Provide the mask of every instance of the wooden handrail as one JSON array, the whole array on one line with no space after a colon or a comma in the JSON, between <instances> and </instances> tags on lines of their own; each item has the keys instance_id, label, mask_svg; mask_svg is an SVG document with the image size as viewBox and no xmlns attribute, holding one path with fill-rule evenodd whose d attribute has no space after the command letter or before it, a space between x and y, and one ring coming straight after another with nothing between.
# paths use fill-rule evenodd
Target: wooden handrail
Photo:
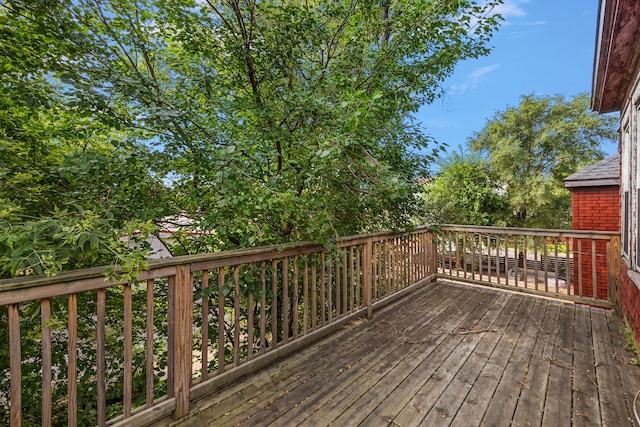
<instances>
[{"instance_id":1,"label":"wooden handrail","mask_svg":"<svg viewBox=\"0 0 640 427\"><path fill-rule=\"evenodd\" d=\"M370 317L375 308L406 291L412 283L423 283L436 277L433 237L425 227L409 231L377 233L338 239L327 254L323 245L307 242L180 257L149 262L149 269L140 273L135 282L105 279L102 267L63 273L53 277L27 277L0 281L0 306L8 306L9 317L11 390L0 390L0 402L10 402L10 412L5 419L13 426L20 425L25 402L22 389L28 386L21 372L23 358L40 359L44 378L41 397L43 425L51 424L52 417L60 417L60 400L52 401L52 395L59 395L59 373L52 379L51 371L61 372L56 360L67 360L67 422L74 423L86 418L85 408L95 408L95 425L140 425L149 423L172 412L176 418L187 416L191 401L239 375L243 375L308 342L332 331L349 319L366 314ZM21 326L32 323L24 311L36 304L42 314L39 329L20 336ZM122 386L120 413L115 415L108 402L114 397L104 389ZM83 325L85 321L96 322L95 336L84 336ZM96 402L78 401L91 396L88 383L94 388ZM95 354L95 366L87 365L86 354ZM157 386L166 387L166 396L157 396ZM32 351L40 342L42 346L40 356ZM114 344L121 347L121 352L111 353ZM43 340L31 342L40 332ZM60 309L60 298L68 300ZM56 322L50 322L55 311ZM0 423L3 408L0 403ZM142 391L134 389L142 384Z\"/></svg>"},{"instance_id":2,"label":"wooden handrail","mask_svg":"<svg viewBox=\"0 0 640 427\"><path fill-rule=\"evenodd\" d=\"M31 380L22 371L25 358L42 367L41 424L50 426L52 417L60 416L61 402L66 402L67 421L74 422L85 408L95 407L95 425L145 425L172 413L176 419L187 415L191 403L239 376L245 375L333 331L356 316L372 316L380 306L408 292L411 286L419 286L439 277L606 306L608 294L600 291L602 273L609 288L609 299L615 300L620 241L617 233L446 225L437 227L419 227L411 231L377 233L338 239L327 253L321 244L306 242L179 257L149 262L149 269L140 273L135 284L124 280L106 281L101 267L55 275L0 280L0 307L4 306L10 350L10 390L0 390L0 418L17 427L24 419L22 412L29 397L21 393ZM95 402L80 401L94 392L78 388L95 386ZM86 336L85 322L96 323L95 335ZM115 386L120 405L110 406ZM566 277L565 289L558 285L562 268ZM59 399L61 385L65 385L66 401ZM8 413L4 417L2 402L10 402ZM88 354L95 354L95 366L88 364Z\"/></svg>"},{"instance_id":3,"label":"wooden handrail","mask_svg":"<svg viewBox=\"0 0 640 427\"><path fill-rule=\"evenodd\" d=\"M453 225L439 226L439 276L448 278L523 292L554 297L576 302L610 307L613 299L609 290L616 290L616 271L619 265L619 233L606 231L553 230ZM548 252L550 241L552 251Z\"/></svg>"}]
</instances>

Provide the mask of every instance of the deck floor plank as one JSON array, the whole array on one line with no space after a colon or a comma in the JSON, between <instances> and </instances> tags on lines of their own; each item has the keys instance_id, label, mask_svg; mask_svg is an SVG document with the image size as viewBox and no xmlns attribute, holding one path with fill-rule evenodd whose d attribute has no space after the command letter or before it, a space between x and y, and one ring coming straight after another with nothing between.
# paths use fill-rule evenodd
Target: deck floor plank
<instances>
[{"instance_id":1,"label":"deck floor plank","mask_svg":"<svg viewBox=\"0 0 640 427\"><path fill-rule=\"evenodd\" d=\"M530 359L538 336L540 323L545 312L546 304L543 299L536 299L532 308L527 316L514 317L514 321L518 323L517 328L521 330L518 335L512 337L514 347L510 357L505 366L504 372L498 385L493 395L492 400L483 419L483 423L487 425L508 425L513 417L521 391L527 381L527 373Z\"/></svg>"},{"instance_id":2,"label":"deck floor plank","mask_svg":"<svg viewBox=\"0 0 640 427\"><path fill-rule=\"evenodd\" d=\"M607 318L603 310L599 310L592 318L592 324L596 377L599 393L600 410L602 415L602 425L613 426L621 426L629 423L628 415L628 409L626 401L621 399L612 399L616 395L611 392L616 388L619 388L622 381L619 370L612 369L612 365L615 363L615 355L612 341L609 334Z\"/></svg>"},{"instance_id":3,"label":"deck floor plank","mask_svg":"<svg viewBox=\"0 0 640 427\"><path fill-rule=\"evenodd\" d=\"M507 329L511 324L510 334L518 323L511 321L522 305L522 298L511 297L497 321L493 324L493 328L496 332L496 343L491 352L486 353L481 351L478 352L478 357L487 359L486 363L461 406L452 421L452 425L462 427L470 425L479 425L486 411L492 396L501 378L506 363L514 346L512 341L505 338ZM522 309L531 309L526 304Z\"/></svg>"},{"instance_id":4,"label":"deck floor plank","mask_svg":"<svg viewBox=\"0 0 640 427\"><path fill-rule=\"evenodd\" d=\"M601 426L600 412L598 400L598 389L595 374L595 361L593 351L593 344L591 324L591 314L593 310L583 306L576 307L576 313L574 326L575 330L574 343L574 365L573 388L573 424L577 426Z\"/></svg>"},{"instance_id":5,"label":"deck floor plank","mask_svg":"<svg viewBox=\"0 0 640 427\"><path fill-rule=\"evenodd\" d=\"M367 415L366 408L370 406L372 402L379 402L385 391L385 387L373 387L393 370L401 376L410 372L426 358L433 364L437 360L450 356L455 344L454 340L447 340L446 333L458 327L466 318L459 313L473 313L473 309L481 305L482 299L471 298L463 302L457 301L449 305L432 323L426 324L416 333L401 338L402 344L387 360L370 367L363 366L359 369L362 379L351 383L340 391L326 407L321 407L304 423L308 425L324 425L326 419L333 419L337 425L345 425L340 422L354 422L353 418L348 418L348 414ZM409 362L396 369L401 362L409 357ZM426 377L428 372L421 372L422 376ZM399 378L395 383L396 385L403 380Z\"/></svg>"},{"instance_id":6,"label":"deck floor plank","mask_svg":"<svg viewBox=\"0 0 640 427\"><path fill-rule=\"evenodd\" d=\"M636 375L640 368L637 361L636 356L629 345L625 332L624 324L620 320L612 311L605 312L607 320L610 340L613 346L613 366L619 373L623 385L618 389L616 394L624 393L627 410L627 414L629 421L628 425L634 425L632 426L640 425L640 420L637 420L637 424L633 422L634 417L633 410L634 398L640 391L640 376ZM640 402L636 402L636 409L640 414ZM616 397L612 397L607 400L612 400Z\"/></svg>"},{"instance_id":7,"label":"deck floor plank","mask_svg":"<svg viewBox=\"0 0 640 427\"><path fill-rule=\"evenodd\" d=\"M567 425L571 425L572 415L572 393L574 325L575 309L572 305L563 304L560 309L559 321L556 330L556 337L550 361L549 376L542 421L542 426L554 427Z\"/></svg>"},{"instance_id":8,"label":"deck floor plank","mask_svg":"<svg viewBox=\"0 0 640 427\"><path fill-rule=\"evenodd\" d=\"M390 351L394 348L388 345L392 335L375 333L380 330L379 325L374 329L373 323L360 328L364 333L357 335L359 339L353 340L345 336L333 340L334 345L325 346L323 352L309 353L308 357L313 359L301 369L287 365L288 358L277 366L278 381L271 381L269 393L262 393L250 402L254 405L250 408L239 407L234 410L223 413L221 419L217 420L220 425L235 425L239 423L246 423L251 426L250 421L255 417L260 417L262 426L269 418L277 418L285 409L300 404L300 402L289 402L297 396L304 396L306 401L313 393L313 385L316 389L326 387L328 383L336 383L341 384L347 381L350 361L363 359L364 363L371 363L380 358L384 359L386 355L385 351ZM378 314L387 316L391 326L401 331L415 326L407 312L395 311L386 312ZM450 294L445 300L453 304L459 299L463 298L469 292L463 289ZM328 357L341 362L328 365L325 361ZM433 295L430 291L424 295L428 298ZM445 306L432 308L436 311ZM295 377L289 374L296 372Z\"/></svg>"},{"instance_id":9,"label":"deck floor plank","mask_svg":"<svg viewBox=\"0 0 640 427\"><path fill-rule=\"evenodd\" d=\"M512 426L528 426L541 424L551 364L551 356L554 345L560 311L560 303L556 304L548 304L539 331L533 352L522 383L520 395L512 422Z\"/></svg>"},{"instance_id":10,"label":"deck floor plank","mask_svg":"<svg viewBox=\"0 0 640 427\"><path fill-rule=\"evenodd\" d=\"M296 358L287 358L273 365L272 369L253 374L252 378L259 377L257 381L249 383L252 393L245 393L242 397L249 399L254 406L250 409L238 407L238 395L230 395L224 400L220 400L219 407L213 409L211 405L205 407L200 407L200 411L209 410L213 415L210 421L215 421L222 417L226 418L225 422L236 423L251 416L276 400L278 391L294 390L296 385L313 378L321 387L325 378L333 378L336 374L325 361L331 356L340 360L358 359L363 352L375 357L376 345L382 344L372 339L372 335L377 329L375 324L361 320L351 322L351 326L359 325L362 327L343 328L331 337L326 338L329 342L319 349L310 347L298 353ZM384 314L395 327L400 328L414 326L405 312L395 310L383 310ZM439 287L425 290L426 310L435 312L445 308L437 305L434 295L438 295ZM469 290L459 289L445 296L444 301L453 300L463 297ZM264 386L269 386L270 393L263 393ZM261 372L270 372L269 376L262 376ZM291 371L300 374L295 376L290 375ZM301 379L307 372L309 377Z\"/></svg>"},{"instance_id":11,"label":"deck floor plank","mask_svg":"<svg viewBox=\"0 0 640 427\"><path fill-rule=\"evenodd\" d=\"M442 395L452 395L456 398L448 399L441 399L435 403L432 409L436 408L441 413L456 413L453 407L458 401L460 405L464 397L463 391L468 384L470 388L475 381L474 375L480 371L477 367L488 358L482 355L487 353L489 346L497 344L498 333L488 330L494 327L491 318L500 319L499 315L505 308L510 298L510 294L503 294L489 301L496 316L481 319L469 333L476 334L480 337L480 343L471 354L463 366L464 372L463 379L454 378ZM425 383L423 371L421 370L408 377L385 399L374 410L363 422L370 425L377 420L393 420L404 406L408 404L414 391L417 391L420 384Z\"/></svg>"},{"instance_id":12,"label":"deck floor plank","mask_svg":"<svg viewBox=\"0 0 640 427\"><path fill-rule=\"evenodd\" d=\"M340 425L356 416L365 414L366 418L361 422L365 425L379 424L393 420L390 414L384 414L376 413L376 409L382 409L381 405L389 400L389 390L399 390L401 394L406 394L407 387L417 388L423 383L426 376L424 368L426 364L433 365L433 360L431 356L427 357L424 352L416 354L412 352L375 386L376 393L371 393L364 390L359 400L336 419L336 424ZM450 322L446 323L437 337L438 341L449 340L453 346L457 343L447 335L459 335L460 339L456 345L462 349L456 348L450 353L449 358L456 358L459 353L461 358L466 357L470 352L463 347L476 346L472 342L478 334L463 335L474 329L486 313L486 305L495 300L488 295L474 300L475 307L459 307L452 317ZM468 336L473 338L467 340Z\"/></svg>"},{"instance_id":13,"label":"deck floor plank","mask_svg":"<svg viewBox=\"0 0 640 427\"><path fill-rule=\"evenodd\" d=\"M372 320L360 319L351 322L333 334L252 374L216 391L193 405L190 416L177 422L164 420L155 426L328 426L450 426L511 425L575 426L588 425L634 425L633 400L640 387L640 368L630 363L634 355L624 347L625 339L620 322L611 312L524 295L449 282L427 284L375 313Z\"/></svg>"}]
</instances>

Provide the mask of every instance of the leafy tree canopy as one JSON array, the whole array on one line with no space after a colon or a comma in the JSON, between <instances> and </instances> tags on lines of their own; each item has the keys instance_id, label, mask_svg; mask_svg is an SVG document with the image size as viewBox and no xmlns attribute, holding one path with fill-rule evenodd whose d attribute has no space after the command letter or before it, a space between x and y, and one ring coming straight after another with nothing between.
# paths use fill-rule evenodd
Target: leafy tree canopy
<instances>
[{"instance_id":1,"label":"leafy tree canopy","mask_svg":"<svg viewBox=\"0 0 640 427\"><path fill-rule=\"evenodd\" d=\"M590 110L589 96L584 94L568 99L562 96L537 96L533 94L522 96L519 105L496 113L483 129L468 140L468 145L472 151L485 156L497 178L506 191L507 200L514 213L506 223L510 225L550 228L566 228L570 226L570 195L563 185L563 179L587 165L603 158L602 143L606 141L616 141L616 117L600 115Z\"/></svg>"},{"instance_id":2,"label":"leafy tree canopy","mask_svg":"<svg viewBox=\"0 0 640 427\"><path fill-rule=\"evenodd\" d=\"M439 171L436 177L425 184L423 196L426 212L426 223L440 223L482 225L501 225L508 212L508 206L502 190L488 164L485 160L476 155L467 155L455 152L439 162Z\"/></svg>"},{"instance_id":3,"label":"leafy tree canopy","mask_svg":"<svg viewBox=\"0 0 640 427\"><path fill-rule=\"evenodd\" d=\"M309 239L323 241L337 235L404 226L415 211L414 181L432 157L421 155L429 140L410 115L442 94L441 84L458 61L488 54L487 42L501 19L491 11L499 1L481 2L459 0L262 2L239 0L62 0L58 1L8 0L0 3L0 185L2 232L0 252L11 267L0 275L47 270L39 259L60 243L50 235L34 241L28 256L8 244L7 234L42 232L70 233L63 225L39 228L30 222L41 220L69 221L69 213L96 225L105 239L137 225L148 230L148 221L184 211L197 220L200 228L213 231L207 240L182 247L189 252ZM56 264L69 269L79 265L71 255ZM98 262L109 261L108 250L104 257L86 258Z\"/></svg>"}]
</instances>

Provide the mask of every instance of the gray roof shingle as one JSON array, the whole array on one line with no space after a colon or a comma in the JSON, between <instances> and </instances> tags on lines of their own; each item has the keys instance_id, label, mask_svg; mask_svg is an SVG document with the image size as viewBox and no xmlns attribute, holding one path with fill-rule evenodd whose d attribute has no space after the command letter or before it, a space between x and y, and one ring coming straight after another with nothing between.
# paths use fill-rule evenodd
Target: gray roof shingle
<instances>
[{"instance_id":1,"label":"gray roof shingle","mask_svg":"<svg viewBox=\"0 0 640 427\"><path fill-rule=\"evenodd\" d=\"M620 173L620 155L616 154L592 165L588 166L564 179L564 184L565 188L584 187L609 186L615 186L619 185Z\"/></svg>"}]
</instances>

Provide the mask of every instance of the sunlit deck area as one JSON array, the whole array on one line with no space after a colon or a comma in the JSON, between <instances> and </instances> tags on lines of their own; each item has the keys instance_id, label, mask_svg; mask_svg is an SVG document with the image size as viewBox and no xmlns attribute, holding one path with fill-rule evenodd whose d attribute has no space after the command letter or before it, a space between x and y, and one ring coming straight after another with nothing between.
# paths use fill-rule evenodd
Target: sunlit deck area
<instances>
[{"instance_id":1,"label":"sunlit deck area","mask_svg":"<svg viewBox=\"0 0 640 427\"><path fill-rule=\"evenodd\" d=\"M173 424L183 426L281 426L304 425L310 426L339 425L387 426L438 425L473 426L537 425L554 426L584 425L605 426L634 425L633 404L635 394L640 390L640 367L630 364L633 354L627 349L621 323L611 311L538 297L450 282L440 281L422 285L392 304L376 312L370 321L363 318L352 321L333 334L247 377L229 385L192 404L190 415ZM156 425L169 425L172 420L167 419Z\"/></svg>"},{"instance_id":2,"label":"sunlit deck area","mask_svg":"<svg viewBox=\"0 0 640 427\"><path fill-rule=\"evenodd\" d=\"M0 328L9 338L9 355L0 361L0 371L9 374L9 381L0 382L0 424L18 427L26 420L34 425L165 426L361 425L366 426L457 425L461 426L546 425L634 425L634 398L640 389L640 368L630 363L634 356L627 344L622 322L613 316L619 309L620 236L601 232L516 229L446 225L435 233L424 227L404 233L380 233L342 238L332 250L309 242L156 260L134 280L105 281L101 268L64 273L54 277L29 277L0 283Z\"/></svg>"}]
</instances>

